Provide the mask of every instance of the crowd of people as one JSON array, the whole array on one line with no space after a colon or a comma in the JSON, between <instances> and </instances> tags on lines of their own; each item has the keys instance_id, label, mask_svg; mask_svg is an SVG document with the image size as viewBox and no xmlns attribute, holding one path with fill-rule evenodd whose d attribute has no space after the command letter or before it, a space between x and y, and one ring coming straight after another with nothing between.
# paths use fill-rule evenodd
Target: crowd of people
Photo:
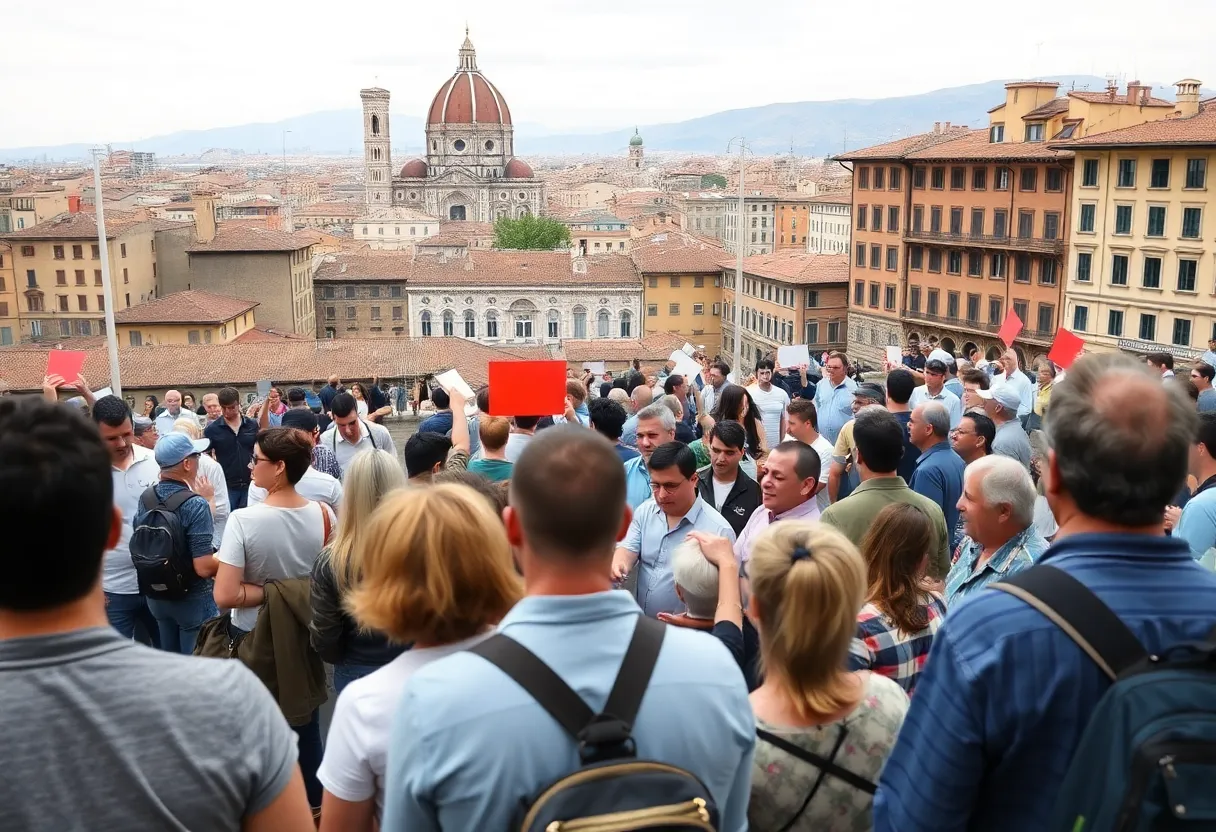
<instances>
[{"instance_id":1,"label":"crowd of people","mask_svg":"<svg viewBox=\"0 0 1216 832\"><path fill-rule=\"evenodd\" d=\"M492 830L496 829L943 830L1101 829L1112 804L1124 829L1146 829L1201 797L1216 705L1145 739L1127 728L1140 711L1111 711L1125 673L1172 672L1174 709L1216 658L1216 413L1210 412L1212 364L1175 376L1172 356L1086 355L1065 371L1045 361L1030 379L1011 349L992 362L913 344L876 380L857 380L844 353L792 369L763 358L745 378L705 355L695 376L639 366L618 374L568 373L563 413L495 417L489 388L425 390L434 409L398 452L382 418L406 409L378 381L271 390L251 407L230 387L195 397L172 390L138 416L116 396L93 399L84 380L47 379L47 399L0 399L0 517L10 529L39 529L36 558L13 545L0 595L0 716L15 764L0 791L0 829ZM1125 792L1096 750L1105 741L1130 758L1156 753ZM89 415L56 401L61 386L80 389ZM323 735L319 707L333 696L337 706Z\"/></svg>"}]
</instances>

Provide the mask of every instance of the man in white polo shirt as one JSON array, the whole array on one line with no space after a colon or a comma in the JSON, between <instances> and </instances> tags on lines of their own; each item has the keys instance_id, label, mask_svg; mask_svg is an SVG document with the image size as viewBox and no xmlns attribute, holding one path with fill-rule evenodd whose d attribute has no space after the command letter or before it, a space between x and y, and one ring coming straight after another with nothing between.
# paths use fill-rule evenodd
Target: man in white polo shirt
<instances>
[{"instance_id":1,"label":"man in white polo shirt","mask_svg":"<svg viewBox=\"0 0 1216 832\"><path fill-rule=\"evenodd\" d=\"M353 457L365 450L374 449L384 450L396 457L395 445L387 428L359 418L355 400L350 393L340 393L331 400L330 409L333 425L322 435L321 445L333 452L343 473Z\"/></svg>"},{"instance_id":2,"label":"man in white polo shirt","mask_svg":"<svg viewBox=\"0 0 1216 832\"><path fill-rule=\"evenodd\" d=\"M128 549L133 530L132 525L141 495L160 480L160 469L155 461L153 451L135 444L131 412L123 400L111 395L97 400L91 412L111 457L115 504L122 514L122 526L117 545L105 553L103 568L103 586L107 616L111 625L126 638L134 638L137 622L142 624L152 645L159 646L159 629L140 590L137 575Z\"/></svg>"}]
</instances>

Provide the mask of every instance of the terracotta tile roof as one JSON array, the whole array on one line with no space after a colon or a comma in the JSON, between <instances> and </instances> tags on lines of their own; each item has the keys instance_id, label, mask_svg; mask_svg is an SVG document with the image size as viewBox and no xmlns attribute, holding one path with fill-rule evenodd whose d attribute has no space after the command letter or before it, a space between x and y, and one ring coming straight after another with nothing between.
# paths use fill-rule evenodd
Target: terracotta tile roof
<instances>
[{"instance_id":1,"label":"terracotta tile roof","mask_svg":"<svg viewBox=\"0 0 1216 832\"><path fill-rule=\"evenodd\" d=\"M1022 120L1032 120L1045 119L1069 111L1069 101L1067 97L1054 98L1054 99L1024 115Z\"/></svg>"},{"instance_id":2,"label":"terracotta tile roof","mask_svg":"<svg viewBox=\"0 0 1216 832\"><path fill-rule=\"evenodd\" d=\"M331 203L315 203L293 211L293 217L325 217L329 216L348 217L357 217L361 212L361 206L355 203L347 202L335 202Z\"/></svg>"},{"instance_id":3,"label":"terracotta tile roof","mask_svg":"<svg viewBox=\"0 0 1216 832\"><path fill-rule=\"evenodd\" d=\"M1071 157L1070 153L1053 149L1042 142L990 142L988 130L969 130L965 135L915 152L908 153L904 158L911 160L931 161L972 160L1023 160L1048 161Z\"/></svg>"},{"instance_id":4,"label":"terracotta tile roof","mask_svg":"<svg viewBox=\"0 0 1216 832\"><path fill-rule=\"evenodd\" d=\"M143 347L118 347L123 386L130 389L192 389L197 394L226 385L253 385L264 378L283 383L306 383L335 374L347 378L420 376L454 368L474 387L487 381L490 360L517 360L517 355L469 340L443 337L417 337L320 340L281 339L213 345L162 345ZM40 391L49 347L23 345L0 348L0 387L16 391ZM110 376L106 346L102 344L87 349L83 375L95 382L103 382ZM80 339L75 339L63 346L77 349Z\"/></svg>"},{"instance_id":5,"label":"terracotta tile roof","mask_svg":"<svg viewBox=\"0 0 1216 832\"><path fill-rule=\"evenodd\" d=\"M256 307L260 303L199 290L188 290L174 293L115 312L115 324L182 324L199 323L222 324Z\"/></svg>"},{"instance_id":6,"label":"terracotta tile roof","mask_svg":"<svg viewBox=\"0 0 1216 832\"><path fill-rule=\"evenodd\" d=\"M468 235L464 235L453 233L441 233L417 240L414 245L417 247L468 247L470 243L470 239Z\"/></svg>"},{"instance_id":7,"label":"terracotta tile roof","mask_svg":"<svg viewBox=\"0 0 1216 832\"><path fill-rule=\"evenodd\" d=\"M812 197L810 201L814 203L845 204L852 204L853 198L850 190L837 191L822 193Z\"/></svg>"},{"instance_id":8,"label":"terracotta tile roof","mask_svg":"<svg viewBox=\"0 0 1216 832\"><path fill-rule=\"evenodd\" d=\"M224 252L281 252L294 251L308 247L312 243L307 239L298 237L294 234L247 225L225 223L218 224L215 238L207 243L194 241L185 249L191 253Z\"/></svg>"},{"instance_id":9,"label":"terracotta tile roof","mask_svg":"<svg viewBox=\"0 0 1216 832\"><path fill-rule=\"evenodd\" d=\"M939 143L953 140L970 132L964 128L952 128L948 131L924 133L869 147L843 153L832 158L842 161L900 159L910 153L927 148Z\"/></svg>"},{"instance_id":10,"label":"terracotta tile roof","mask_svg":"<svg viewBox=\"0 0 1216 832\"><path fill-rule=\"evenodd\" d=\"M666 362L672 352L681 348L689 339L684 336L673 333L655 333L639 339L568 339L561 342L561 351L567 361L575 362L596 361L632 361L635 357L645 363Z\"/></svg>"},{"instance_id":11,"label":"terracotta tile roof","mask_svg":"<svg viewBox=\"0 0 1216 832\"><path fill-rule=\"evenodd\" d=\"M326 255L316 270L314 276L314 282L387 281L403 282L407 280L412 268L412 255L408 252L368 252Z\"/></svg>"},{"instance_id":12,"label":"terracotta tile roof","mask_svg":"<svg viewBox=\"0 0 1216 832\"><path fill-rule=\"evenodd\" d=\"M463 285L524 285L547 284L641 287L641 279L631 259L621 255L604 255L585 257L586 272L574 272L570 255L565 252L472 249L466 257L449 259L442 263L439 258L416 258L409 280L412 284L424 286Z\"/></svg>"},{"instance_id":13,"label":"terracotta tile roof","mask_svg":"<svg viewBox=\"0 0 1216 832\"><path fill-rule=\"evenodd\" d=\"M711 245L690 235L674 230L659 232L635 241L631 255L638 269L643 275L657 273L716 273L720 271L719 261L726 255L721 245Z\"/></svg>"},{"instance_id":14,"label":"terracotta tile roof","mask_svg":"<svg viewBox=\"0 0 1216 832\"><path fill-rule=\"evenodd\" d=\"M1199 112L1196 116L1168 118L1063 142L1053 145L1062 148L1079 148L1112 147L1135 145L1158 146L1181 145L1216 145L1216 100L1201 103Z\"/></svg>"},{"instance_id":15,"label":"terracotta tile roof","mask_svg":"<svg viewBox=\"0 0 1216 832\"><path fill-rule=\"evenodd\" d=\"M23 240L66 240L97 239L96 214L82 211L77 213L64 212L26 229L12 231L2 235L4 239L16 241ZM127 213L106 210L105 215L107 239L113 239L140 224L139 220Z\"/></svg>"},{"instance_id":16,"label":"terracotta tile roof","mask_svg":"<svg viewBox=\"0 0 1216 832\"><path fill-rule=\"evenodd\" d=\"M260 327L255 327L248 330L237 337L230 343L280 342L286 340L315 340L307 336L303 336L293 333L281 332L271 329Z\"/></svg>"},{"instance_id":17,"label":"terracotta tile roof","mask_svg":"<svg viewBox=\"0 0 1216 832\"><path fill-rule=\"evenodd\" d=\"M466 221L441 221L439 234L453 234L469 236L493 236L495 232L494 225L488 222Z\"/></svg>"},{"instance_id":18,"label":"terracotta tile roof","mask_svg":"<svg viewBox=\"0 0 1216 832\"><path fill-rule=\"evenodd\" d=\"M1091 103L1125 104L1129 104L1126 93L1117 93L1113 99L1105 92L1071 91L1066 95ZM1149 96L1144 102L1135 102L1135 105L1155 107L1168 107L1172 109L1176 106L1174 102Z\"/></svg>"},{"instance_id":19,"label":"terracotta tile roof","mask_svg":"<svg viewBox=\"0 0 1216 832\"><path fill-rule=\"evenodd\" d=\"M849 260L847 254L814 254L796 250L784 250L769 254L755 255L745 258L743 262L743 270L745 274L801 285L836 283L847 283L849 278ZM724 259L719 262L720 269L731 270L735 268L735 259Z\"/></svg>"}]
</instances>

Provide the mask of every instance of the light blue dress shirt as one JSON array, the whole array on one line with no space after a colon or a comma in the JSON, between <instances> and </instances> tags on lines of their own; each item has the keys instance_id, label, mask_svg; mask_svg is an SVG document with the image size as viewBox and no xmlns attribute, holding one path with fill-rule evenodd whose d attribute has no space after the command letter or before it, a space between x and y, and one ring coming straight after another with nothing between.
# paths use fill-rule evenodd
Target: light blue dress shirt
<instances>
[{"instance_id":1,"label":"light blue dress shirt","mask_svg":"<svg viewBox=\"0 0 1216 832\"><path fill-rule=\"evenodd\" d=\"M1216 489L1206 481L1183 508L1176 528L1173 532L1174 537L1185 541L1190 548L1193 557L1197 560L1202 559L1206 552L1216 546Z\"/></svg>"},{"instance_id":2,"label":"light blue dress shirt","mask_svg":"<svg viewBox=\"0 0 1216 832\"><path fill-rule=\"evenodd\" d=\"M417 671L408 681L390 734L384 787L386 798L381 828L385 832L507 830L520 800L531 797L553 781L580 768L576 744L534 699L498 668L474 654L463 652L442 658ZM638 759L660 761L683 768L700 777L720 810L722 831L746 831L755 724L742 671L720 640L693 630L669 627L633 731ZM522 599L501 622L499 630L525 646L543 660L597 712L604 706L640 613L632 597L623 590L578 596L538 596Z\"/></svg>"},{"instance_id":3,"label":"light blue dress shirt","mask_svg":"<svg viewBox=\"0 0 1216 832\"><path fill-rule=\"evenodd\" d=\"M1002 375L994 376L992 383L992 389L1007 384L1012 385L1019 395L1020 402L1017 412L1019 418L1027 416L1033 410L1034 398L1034 386L1028 377L1019 369L1007 378Z\"/></svg>"},{"instance_id":4,"label":"light blue dress shirt","mask_svg":"<svg viewBox=\"0 0 1216 832\"><path fill-rule=\"evenodd\" d=\"M961 400L957 395L944 387L937 395L930 394L926 386L922 385L914 389L909 400L909 407L913 409L930 401L937 401L944 405L949 413L951 430L959 425L963 412Z\"/></svg>"},{"instance_id":5,"label":"light blue dress shirt","mask_svg":"<svg viewBox=\"0 0 1216 832\"><path fill-rule=\"evenodd\" d=\"M620 439L621 443L632 448L636 448L637 436L637 426L638 422L636 414L628 417L622 428L622 435Z\"/></svg>"},{"instance_id":6,"label":"light blue dress shirt","mask_svg":"<svg viewBox=\"0 0 1216 832\"><path fill-rule=\"evenodd\" d=\"M641 504L651 498L650 479L646 460L642 456L625 461L624 466L627 493L626 500L631 509L636 511Z\"/></svg>"},{"instance_id":7,"label":"light blue dress shirt","mask_svg":"<svg viewBox=\"0 0 1216 832\"><path fill-rule=\"evenodd\" d=\"M819 432L834 445L842 426L853 418L852 405L857 384L852 378L847 377L837 386L833 387L830 379L825 376L816 384L815 403L819 425Z\"/></svg>"},{"instance_id":8,"label":"light blue dress shirt","mask_svg":"<svg viewBox=\"0 0 1216 832\"><path fill-rule=\"evenodd\" d=\"M667 516L652 498L642 503L636 510L625 538L619 546L638 555L637 572L637 599L645 614L655 618L660 612L675 613L684 611L684 603L677 597L672 569L672 552L693 530L728 538L733 544L735 536L732 528L720 513L698 496L689 512L670 530Z\"/></svg>"}]
</instances>

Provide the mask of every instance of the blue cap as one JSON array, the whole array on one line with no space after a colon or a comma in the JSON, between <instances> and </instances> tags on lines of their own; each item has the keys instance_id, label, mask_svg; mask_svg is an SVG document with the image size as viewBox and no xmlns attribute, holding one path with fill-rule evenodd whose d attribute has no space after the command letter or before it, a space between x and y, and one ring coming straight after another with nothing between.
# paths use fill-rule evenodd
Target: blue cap
<instances>
[{"instance_id":1,"label":"blue cap","mask_svg":"<svg viewBox=\"0 0 1216 832\"><path fill-rule=\"evenodd\" d=\"M154 454L156 463L163 469L175 467L188 457L206 451L210 446L210 439L193 440L185 434L179 433L170 433L160 438L155 445Z\"/></svg>"}]
</instances>

